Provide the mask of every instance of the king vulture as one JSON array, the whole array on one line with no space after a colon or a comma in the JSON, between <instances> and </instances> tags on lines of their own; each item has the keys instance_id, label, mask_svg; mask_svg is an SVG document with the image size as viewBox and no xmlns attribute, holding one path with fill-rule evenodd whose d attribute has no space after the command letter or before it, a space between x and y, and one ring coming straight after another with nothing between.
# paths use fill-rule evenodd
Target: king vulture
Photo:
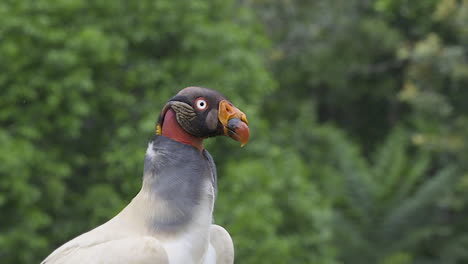
<instances>
[{"instance_id":1,"label":"king vulture","mask_svg":"<svg viewBox=\"0 0 468 264\"><path fill-rule=\"evenodd\" d=\"M51 253L41 264L84 264L88 263L111 264L134 264L138 263L159 264L232 264L234 259L234 249L232 240L229 234L223 227L213 224L213 212L217 189L217 177L215 164L210 154L203 146L203 139L210 137L225 135L245 145L249 138L249 130L246 115L217 91L198 87L188 87L176 94L162 109L156 129L156 136L149 142L144 161L144 172L141 190L121 212L107 222L69 241Z\"/></svg>"}]
</instances>

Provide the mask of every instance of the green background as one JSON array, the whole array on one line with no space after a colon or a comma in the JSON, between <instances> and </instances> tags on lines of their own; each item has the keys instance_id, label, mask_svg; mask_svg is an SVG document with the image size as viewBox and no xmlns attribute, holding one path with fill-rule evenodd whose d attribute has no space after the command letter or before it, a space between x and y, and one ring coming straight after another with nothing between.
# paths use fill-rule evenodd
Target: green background
<instances>
[{"instance_id":1,"label":"green background","mask_svg":"<svg viewBox=\"0 0 468 264\"><path fill-rule=\"evenodd\" d=\"M218 89L248 115L252 139L245 148L226 138L209 139L206 143L218 166L219 194L215 211L215 221L230 231L235 243L237 263L401 264L418 263L468 263L468 0L462 0L276 0L193 0L189 1L149 0L128 1L124 0L1 0L0 6L0 263L38 263L59 245L112 217L127 204L140 188L146 147L154 131L159 112L167 100L184 87L194 85Z\"/></svg>"}]
</instances>

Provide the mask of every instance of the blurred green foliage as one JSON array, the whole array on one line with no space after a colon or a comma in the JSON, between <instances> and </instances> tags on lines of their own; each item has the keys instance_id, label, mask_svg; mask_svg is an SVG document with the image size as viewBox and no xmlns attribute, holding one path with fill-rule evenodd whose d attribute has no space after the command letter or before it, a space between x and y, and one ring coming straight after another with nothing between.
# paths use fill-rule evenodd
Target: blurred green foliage
<instances>
[{"instance_id":1,"label":"blurred green foliage","mask_svg":"<svg viewBox=\"0 0 468 264\"><path fill-rule=\"evenodd\" d=\"M218 165L219 193L214 219L229 230L235 242L237 263L362 263L401 264L468 263L468 196L468 103L468 0L352 0L282 1L252 0L134 1L2 0L0 6L0 258L2 263L37 263L60 244L104 222L122 209L140 188L144 153L160 110L164 103L180 89L190 85L210 87L222 91L249 116L252 134L251 142L243 149L223 138L207 140L206 144Z\"/></svg>"}]
</instances>

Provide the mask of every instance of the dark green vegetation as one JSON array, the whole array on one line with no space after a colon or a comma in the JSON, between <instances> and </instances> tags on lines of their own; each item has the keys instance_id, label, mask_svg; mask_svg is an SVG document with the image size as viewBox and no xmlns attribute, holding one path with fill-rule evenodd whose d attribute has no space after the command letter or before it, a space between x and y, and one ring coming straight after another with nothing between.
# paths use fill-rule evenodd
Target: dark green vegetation
<instances>
[{"instance_id":1,"label":"dark green vegetation","mask_svg":"<svg viewBox=\"0 0 468 264\"><path fill-rule=\"evenodd\" d=\"M214 219L229 230L235 242L237 263L355 263L374 264L445 263L468 263L468 34L468 0L323 0L311 1L141 0L137 1L1 0L0 7L0 257L1 263L37 263L58 245L110 218L126 205L140 188L144 153L160 110L167 99L185 86L196 85L219 89L248 115L252 134L251 142L243 149L225 137L205 142L218 164L220 190Z\"/></svg>"}]
</instances>

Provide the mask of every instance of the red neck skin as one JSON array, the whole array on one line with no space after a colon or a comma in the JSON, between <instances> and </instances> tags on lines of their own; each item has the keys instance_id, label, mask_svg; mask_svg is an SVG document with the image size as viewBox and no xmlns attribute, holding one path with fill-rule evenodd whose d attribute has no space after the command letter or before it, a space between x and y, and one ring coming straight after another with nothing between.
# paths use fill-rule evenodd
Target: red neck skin
<instances>
[{"instance_id":1,"label":"red neck skin","mask_svg":"<svg viewBox=\"0 0 468 264\"><path fill-rule=\"evenodd\" d=\"M179 142L190 145L195 147L201 151L204 149L203 144L203 138L199 138L192 135L188 133L178 124L174 110L170 109L166 112L164 117L164 121L162 125L162 135L172 139Z\"/></svg>"}]
</instances>

